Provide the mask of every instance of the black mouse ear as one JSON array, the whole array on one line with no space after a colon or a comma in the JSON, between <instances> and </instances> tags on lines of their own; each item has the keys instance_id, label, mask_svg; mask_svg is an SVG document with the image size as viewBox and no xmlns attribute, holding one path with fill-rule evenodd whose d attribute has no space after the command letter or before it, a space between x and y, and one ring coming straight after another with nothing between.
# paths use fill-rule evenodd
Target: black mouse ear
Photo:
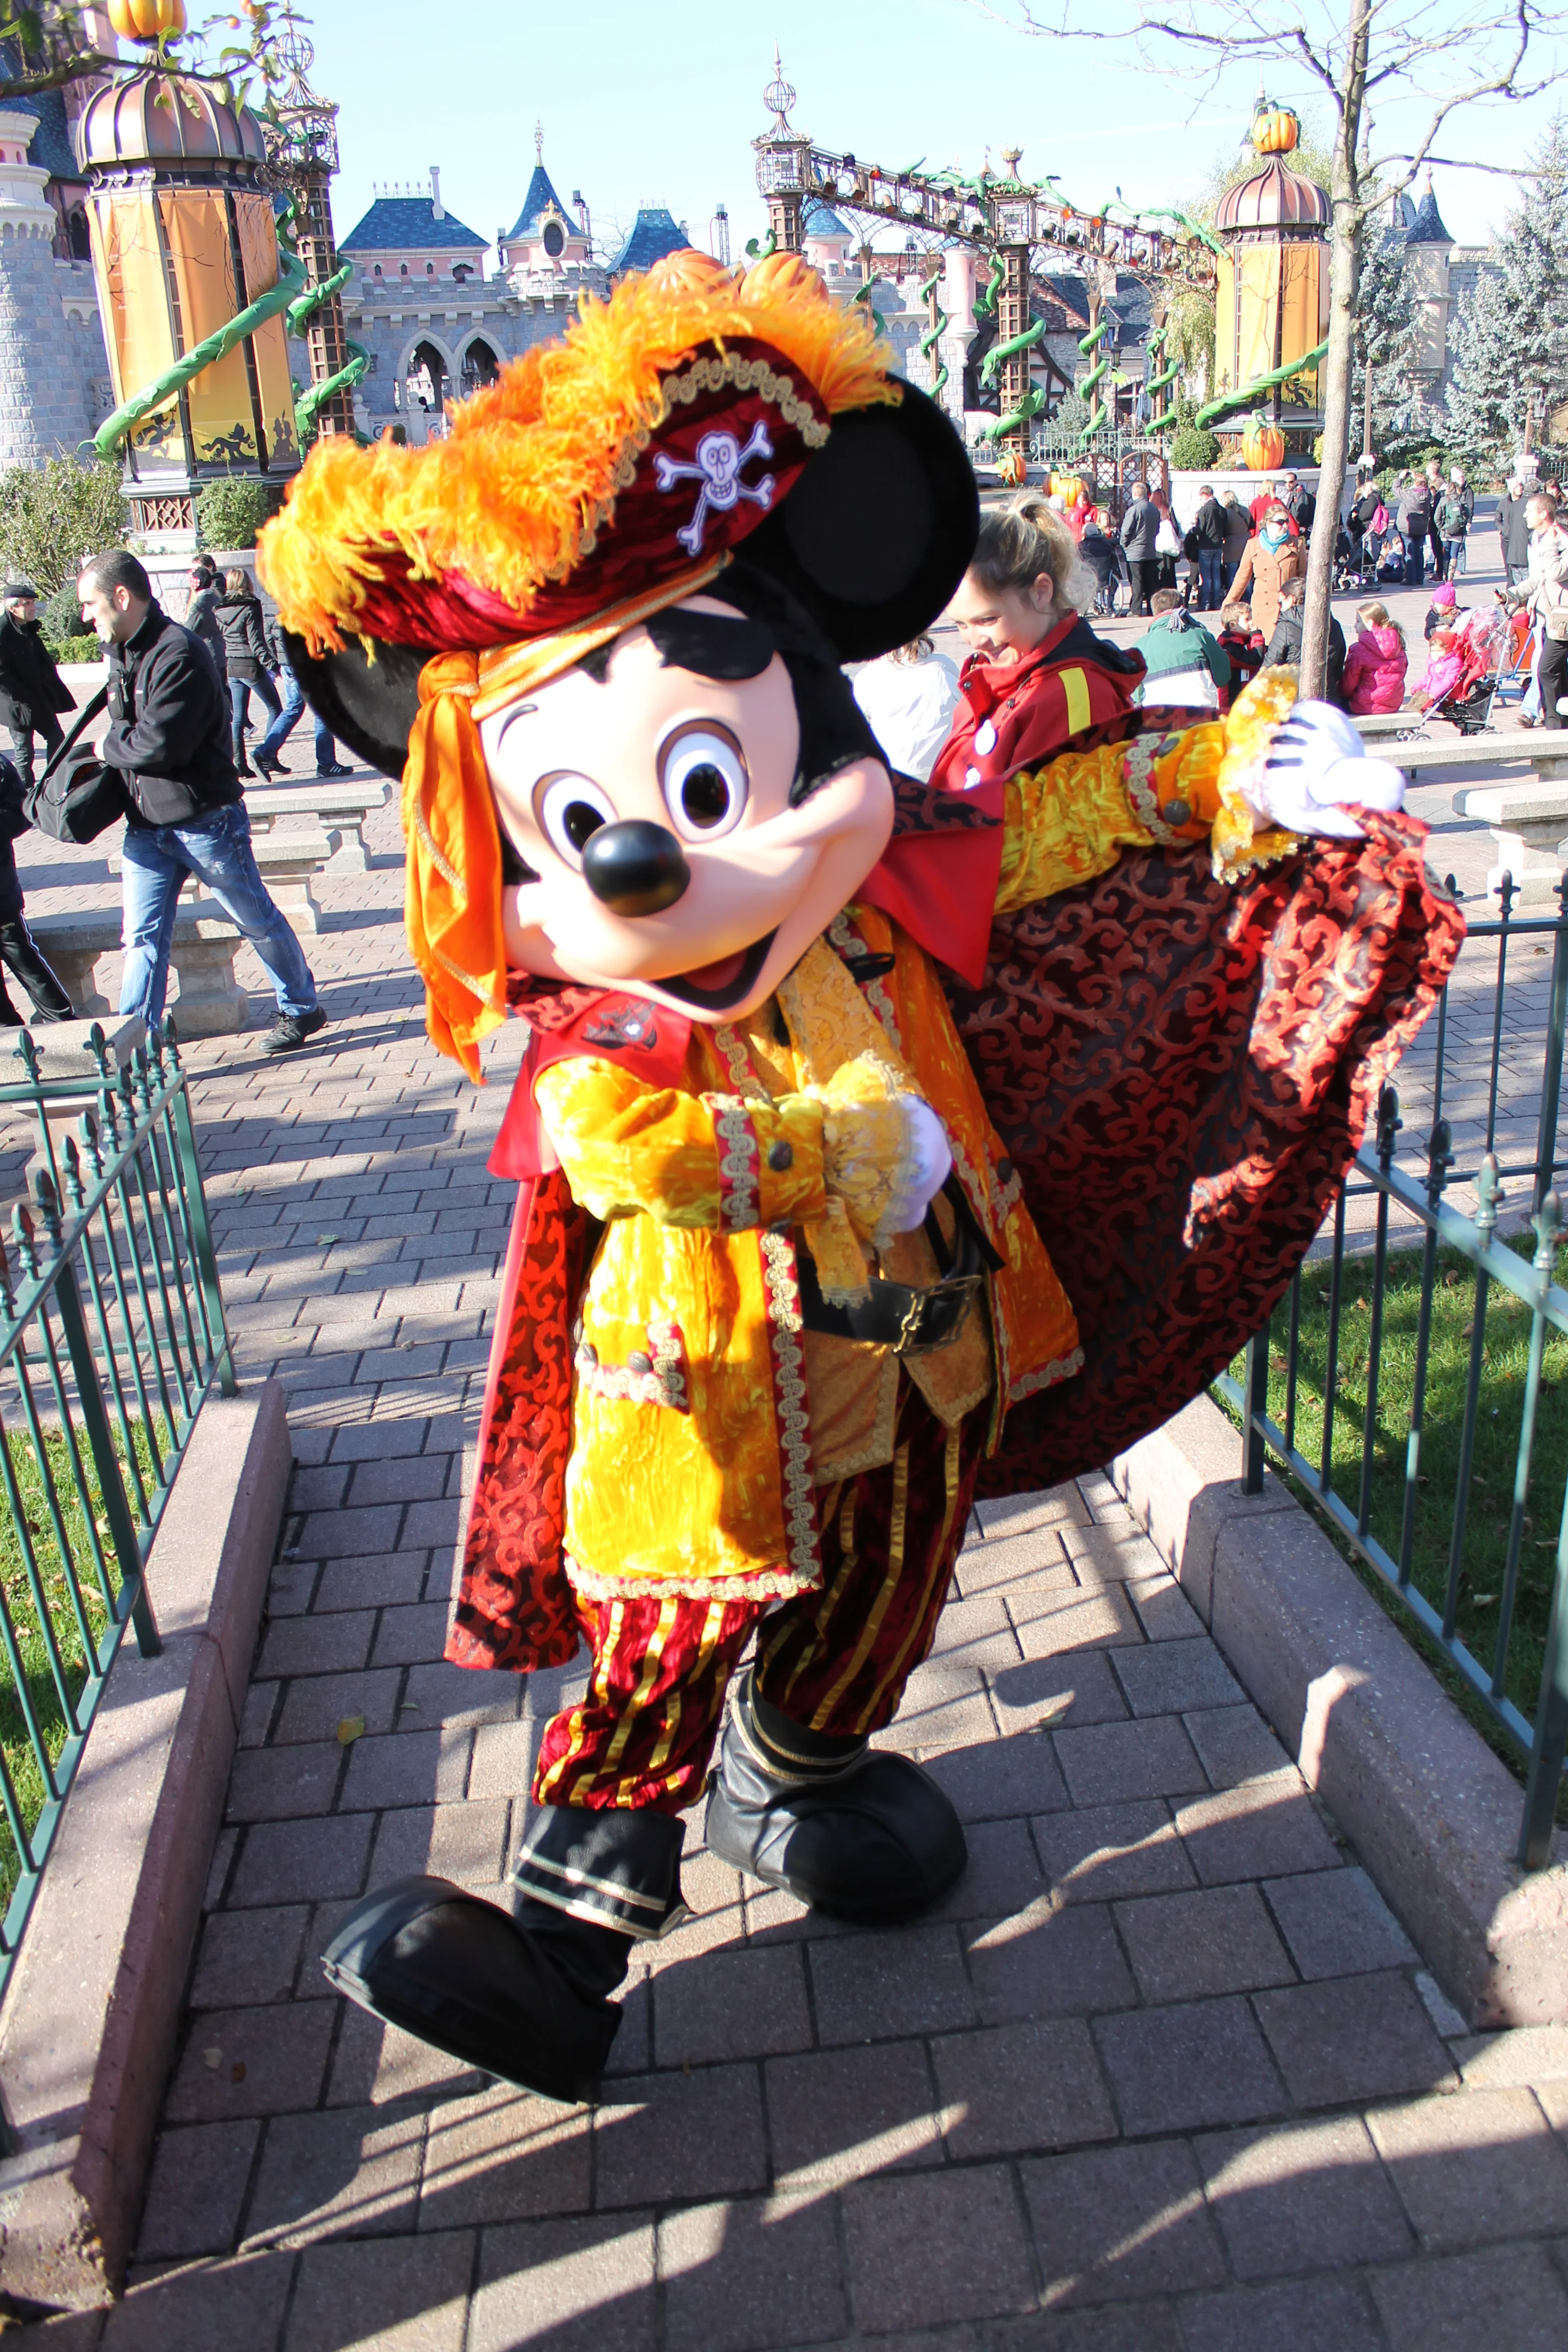
<instances>
[{"instance_id":1,"label":"black mouse ear","mask_svg":"<svg viewBox=\"0 0 1568 2352\"><path fill-rule=\"evenodd\" d=\"M301 639L285 630L284 644L289 665L312 711L357 755L395 781L401 781L406 759L409 734L419 706L419 673L431 656L429 649L377 640L371 661L361 640L352 639L344 651L312 656Z\"/></svg>"},{"instance_id":2,"label":"black mouse ear","mask_svg":"<svg viewBox=\"0 0 1568 2352\"><path fill-rule=\"evenodd\" d=\"M940 408L915 386L899 383L900 402L843 414L778 509L744 541L744 560L772 572L809 610L845 661L869 659L910 640L930 625L948 603L973 556L979 522L978 488L963 440Z\"/></svg>"}]
</instances>

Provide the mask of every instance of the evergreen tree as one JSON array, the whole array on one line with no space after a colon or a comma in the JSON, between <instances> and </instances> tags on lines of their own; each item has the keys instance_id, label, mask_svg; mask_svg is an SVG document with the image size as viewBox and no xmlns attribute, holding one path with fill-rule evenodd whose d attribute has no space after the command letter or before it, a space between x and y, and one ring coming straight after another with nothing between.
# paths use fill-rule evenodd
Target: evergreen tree
<instances>
[{"instance_id":1,"label":"evergreen tree","mask_svg":"<svg viewBox=\"0 0 1568 2352\"><path fill-rule=\"evenodd\" d=\"M1568 396L1568 123L1559 115L1531 162L1534 176L1524 184L1523 200L1491 252L1492 269L1483 272L1473 292L1461 301L1449 331L1454 367L1447 401L1451 437L1478 458L1499 462L1521 445L1527 415L1534 413L1536 446L1545 438L1542 423Z\"/></svg>"},{"instance_id":2,"label":"evergreen tree","mask_svg":"<svg viewBox=\"0 0 1568 2352\"><path fill-rule=\"evenodd\" d=\"M1381 221L1368 226L1363 240L1353 329L1351 405L1354 454L1359 455L1365 428L1366 370L1372 368L1372 449L1382 458L1400 462L1424 429L1419 398L1414 387L1413 362L1416 320L1415 302L1404 267L1404 234Z\"/></svg>"}]
</instances>

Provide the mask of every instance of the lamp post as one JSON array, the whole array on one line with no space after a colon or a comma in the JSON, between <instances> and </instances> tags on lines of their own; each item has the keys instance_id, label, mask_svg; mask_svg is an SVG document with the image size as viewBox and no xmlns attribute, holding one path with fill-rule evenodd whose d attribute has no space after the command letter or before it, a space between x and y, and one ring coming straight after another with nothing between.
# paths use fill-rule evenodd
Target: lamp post
<instances>
[{"instance_id":1,"label":"lamp post","mask_svg":"<svg viewBox=\"0 0 1568 2352\"><path fill-rule=\"evenodd\" d=\"M308 76L314 60L314 48L290 9L277 47L289 77L267 127L269 165L295 199L299 224L298 247L309 288L325 286L339 269L330 197L330 179L339 167L336 104L322 100L312 88ZM350 356L340 295L335 290L308 317L305 336L312 387L324 384L346 368ZM355 427L352 388L345 386L331 394L315 413L315 428L321 436L353 436Z\"/></svg>"},{"instance_id":2,"label":"lamp post","mask_svg":"<svg viewBox=\"0 0 1568 2352\"><path fill-rule=\"evenodd\" d=\"M767 203L770 230L776 251L798 252L802 248L804 204L811 189L809 136L798 133L788 121L789 110L796 101L796 93L784 78L779 53L775 47L774 78L764 92L764 103L775 117L772 130L752 142L756 155L756 184Z\"/></svg>"}]
</instances>

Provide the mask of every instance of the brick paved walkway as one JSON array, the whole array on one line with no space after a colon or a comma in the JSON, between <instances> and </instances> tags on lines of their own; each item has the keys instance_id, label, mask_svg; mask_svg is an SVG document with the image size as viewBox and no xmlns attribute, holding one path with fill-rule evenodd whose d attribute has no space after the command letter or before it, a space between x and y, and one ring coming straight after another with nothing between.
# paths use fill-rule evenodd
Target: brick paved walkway
<instances>
[{"instance_id":1,"label":"brick paved walkway","mask_svg":"<svg viewBox=\"0 0 1568 2352\"><path fill-rule=\"evenodd\" d=\"M348 1899L390 1874L428 1866L492 1893L519 1835L534 1739L572 1679L474 1675L441 1664L464 1444L471 1438L510 1194L482 1171L518 1041L501 1043L499 1084L475 1096L426 1047L397 929L392 812L374 821L381 867L322 891L342 919L312 947L333 1022L321 1048L278 1066L242 1037L192 1048L213 1203L243 1376L287 1381L298 1465L128 2299L120 2308L38 2330L78 2352L492 2352L520 2345L616 2352L751 2352L880 2344L925 2352L1554 2352L1568 2343L1568 2031L1471 2039L1104 1481L986 1510L961 1560L960 1585L891 1738L931 1760L969 1821L970 1871L933 1919L885 1936L837 1930L710 1861L691 1834L684 1880L696 1917L637 1968L605 2104L590 2115L489 2084L331 1997L315 1958ZM100 865L27 845L36 906L110 886Z\"/></svg>"}]
</instances>

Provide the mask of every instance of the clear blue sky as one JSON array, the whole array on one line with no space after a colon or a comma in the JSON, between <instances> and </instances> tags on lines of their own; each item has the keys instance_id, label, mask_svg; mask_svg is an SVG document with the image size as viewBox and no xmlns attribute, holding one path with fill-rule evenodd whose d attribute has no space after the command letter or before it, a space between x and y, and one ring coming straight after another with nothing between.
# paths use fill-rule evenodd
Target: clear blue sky
<instances>
[{"instance_id":1,"label":"clear blue sky","mask_svg":"<svg viewBox=\"0 0 1568 2352\"><path fill-rule=\"evenodd\" d=\"M666 9L637 0L470 1L444 6L416 0L300 0L314 19L318 88L339 101L343 169L333 195L340 233L359 219L377 182L421 181L438 163L447 206L488 240L514 219L534 161L534 120L543 120L546 163L563 197L584 191L599 236L629 221L640 202L665 203L702 245L716 204L729 206L737 252L764 225L749 141L768 125L761 92L771 79L775 34L798 100L793 121L822 142L889 165L962 163L969 171L1019 143L1026 177L1055 173L1068 195L1093 205L1121 185L1129 203L1169 203L1194 191L1217 155L1234 155L1246 131L1257 68L1238 68L1220 94L1199 101L1190 86L1142 73L1130 57L1026 37L960 0L792 0L788 8ZM1545 125L1549 104L1462 117L1442 151L1507 165ZM1436 179L1445 221L1458 239L1482 242L1512 197L1512 183L1440 169ZM1280 100L1302 103L1308 89L1276 69L1269 85Z\"/></svg>"}]
</instances>

